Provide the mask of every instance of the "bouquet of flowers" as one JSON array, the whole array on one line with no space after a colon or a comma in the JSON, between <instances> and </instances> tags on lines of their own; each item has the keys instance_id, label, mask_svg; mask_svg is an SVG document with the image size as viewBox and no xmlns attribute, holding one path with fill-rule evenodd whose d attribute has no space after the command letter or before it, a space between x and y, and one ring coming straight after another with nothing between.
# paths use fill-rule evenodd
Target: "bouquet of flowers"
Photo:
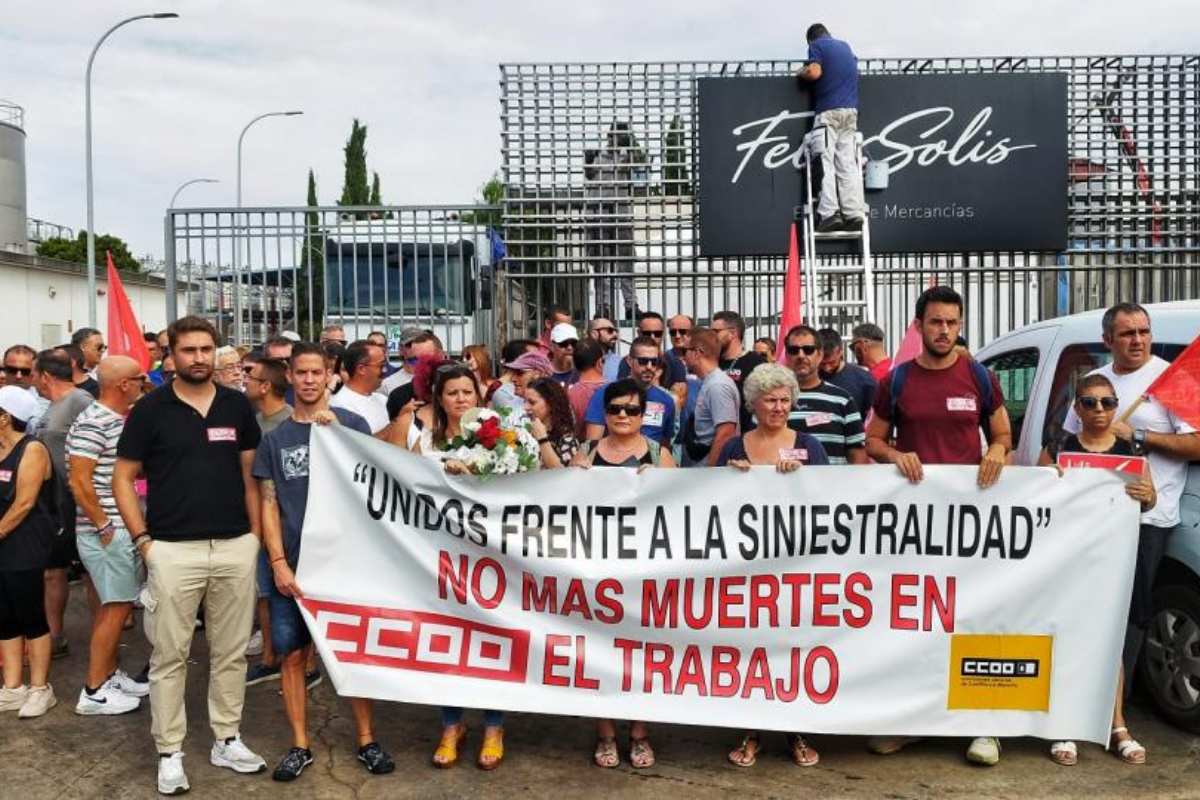
<instances>
[{"instance_id":1,"label":"bouquet of flowers","mask_svg":"<svg viewBox=\"0 0 1200 800\"><path fill-rule=\"evenodd\" d=\"M514 416L505 408L499 412L486 408L475 408L468 411L461 420L461 434L448 442L442 460L456 460L465 464L472 474L484 476L518 473L537 469L540 464L539 445L529 429L528 421Z\"/></svg>"}]
</instances>

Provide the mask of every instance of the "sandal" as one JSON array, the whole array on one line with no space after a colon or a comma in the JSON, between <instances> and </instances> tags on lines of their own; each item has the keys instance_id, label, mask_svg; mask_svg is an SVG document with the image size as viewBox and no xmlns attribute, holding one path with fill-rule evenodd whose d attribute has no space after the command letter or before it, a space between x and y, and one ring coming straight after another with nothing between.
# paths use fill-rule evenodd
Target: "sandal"
<instances>
[{"instance_id":1,"label":"sandal","mask_svg":"<svg viewBox=\"0 0 1200 800\"><path fill-rule=\"evenodd\" d=\"M644 769L654 766L655 762L655 754L650 744L648 737L635 738L631 736L630 741L630 762L633 767L637 769Z\"/></svg>"},{"instance_id":2,"label":"sandal","mask_svg":"<svg viewBox=\"0 0 1200 800\"><path fill-rule=\"evenodd\" d=\"M467 736L467 729L465 725L459 724L444 730L439 744L432 757L432 762L436 767L444 769L452 767L458 759L458 750Z\"/></svg>"},{"instance_id":3,"label":"sandal","mask_svg":"<svg viewBox=\"0 0 1200 800\"><path fill-rule=\"evenodd\" d=\"M762 749L757 734L750 734L745 736L738 747L729 753L728 760L736 766L744 768L749 768L755 766L757 755Z\"/></svg>"},{"instance_id":4,"label":"sandal","mask_svg":"<svg viewBox=\"0 0 1200 800\"><path fill-rule=\"evenodd\" d=\"M814 766L819 762L820 758L819 753L807 743L803 736L796 734L788 734L788 742L794 763L800 767L809 767Z\"/></svg>"},{"instance_id":5,"label":"sandal","mask_svg":"<svg viewBox=\"0 0 1200 800\"><path fill-rule=\"evenodd\" d=\"M1063 766L1074 766L1077 762L1077 750L1075 742L1071 741L1059 741L1052 743L1050 749L1050 757L1056 763Z\"/></svg>"},{"instance_id":6,"label":"sandal","mask_svg":"<svg viewBox=\"0 0 1200 800\"><path fill-rule=\"evenodd\" d=\"M1126 738L1118 739L1112 742L1118 756L1124 763L1132 765L1142 765L1146 763L1146 748L1130 736L1127 727L1117 727L1112 730L1111 735L1114 739L1121 733L1126 734Z\"/></svg>"},{"instance_id":7,"label":"sandal","mask_svg":"<svg viewBox=\"0 0 1200 800\"><path fill-rule=\"evenodd\" d=\"M482 770L489 771L496 769L504 758L503 727L486 729L476 765Z\"/></svg>"},{"instance_id":8,"label":"sandal","mask_svg":"<svg viewBox=\"0 0 1200 800\"><path fill-rule=\"evenodd\" d=\"M614 737L598 738L593 758L596 766L603 768L616 768L619 764L619 754Z\"/></svg>"}]
</instances>

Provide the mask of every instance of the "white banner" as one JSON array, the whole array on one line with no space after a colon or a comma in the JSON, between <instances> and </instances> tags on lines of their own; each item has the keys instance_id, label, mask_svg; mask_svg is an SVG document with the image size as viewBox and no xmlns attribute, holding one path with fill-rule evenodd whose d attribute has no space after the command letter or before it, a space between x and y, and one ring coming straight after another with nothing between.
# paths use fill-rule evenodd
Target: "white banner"
<instances>
[{"instance_id":1,"label":"white banner","mask_svg":"<svg viewBox=\"0 0 1200 800\"><path fill-rule=\"evenodd\" d=\"M979 491L974 467L926 467L924 482L911 486L889 466L810 467L782 476L769 468L665 470L567 469L489 479L446 476L435 463L336 426L313 431L309 501L298 573L306 619L338 693L393 701L816 733L1042 737L1107 742L1132 577L1139 512L1118 476L1103 470L1006 469L997 486Z\"/></svg>"}]
</instances>

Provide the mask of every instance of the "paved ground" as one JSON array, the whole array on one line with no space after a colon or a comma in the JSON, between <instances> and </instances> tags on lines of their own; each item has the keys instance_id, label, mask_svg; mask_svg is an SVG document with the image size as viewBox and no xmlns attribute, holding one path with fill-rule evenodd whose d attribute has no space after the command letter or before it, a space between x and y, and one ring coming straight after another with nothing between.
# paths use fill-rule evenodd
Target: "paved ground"
<instances>
[{"instance_id":1,"label":"paved ground","mask_svg":"<svg viewBox=\"0 0 1200 800\"><path fill-rule=\"evenodd\" d=\"M823 759L817 767L800 771L786 760L781 736L766 739L768 750L751 770L735 769L724 756L738 735L730 730L658 725L653 733L660 765L645 771L596 769L590 765L592 737L589 721L566 717L511 715L508 724L507 759L498 771L488 774L473 768L471 759L446 772L428 766L438 731L437 711L423 706L381 705L377 714L379 738L397 759L397 772L386 777L369 777L353 757L353 728L348 706L337 698L328 682L315 689L309 715L317 761L294 785L272 783L268 775L240 776L208 765L209 734L204 703L206 665L203 636L196 637L188 700L191 722L185 759L194 797L229 798L456 798L485 795L490 798L686 796L690 800L714 797L863 797L872 798L981 797L1200 798L1200 738L1171 728L1140 708L1131 709L1132 730L1149 749L1151 765L1130 768L1094 745L1083 745L1078 767L1060 768L1045 756L1045 743L1030 739L1005 741L1004 762L992 769L972 767L961 758L965 743L953 740L926 741L889 758L869 755L857 737L815 737ZM81 718L72 713L82 677L87 615L77 589L69 612L68 631L74 650L68 658L54 663L52 678L61 703L44 718L24 722L7 713L0 720L0 799L101 798L157 798L148 709L118 718ZM243 728L246 741L273 766L290 742L276 683L249 688ZM129 636L121 658L130 667L142 663L147 653L140 637ZM466 750L472 758L478 746L478 716L468 714L475 731Z\"/></svg>"}]
</instances>

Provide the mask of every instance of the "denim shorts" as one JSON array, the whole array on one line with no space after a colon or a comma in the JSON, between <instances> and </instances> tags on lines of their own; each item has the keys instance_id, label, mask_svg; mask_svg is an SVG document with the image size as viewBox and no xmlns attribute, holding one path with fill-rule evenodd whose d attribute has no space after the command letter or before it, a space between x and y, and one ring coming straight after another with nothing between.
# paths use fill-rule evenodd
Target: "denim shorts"
<instances>
[{"instance_id":1,"label":"denim shorts","mask_svg":"<svg viewBox=\"0 0 1200 800\"><path fill-rule=\"evenodd\" d=\"M300 649L311 643L312 639L297 602L294 598L286 597L272 585L268 599L272 648L279 657Z\"/></svg>"},{"instance_id":2,"label":"denim shorts","mask_svg":"<svg viewBox=\"0 0 1200 800\"><path fill-rule=\"evenodd\" d=\"M98 534L81 531L77 537L77 545L80 559L90 576L101 603L131 602L137 597L143 575L142 561L127 531L119 527L114 530L113 538L107 546L102 546Z\"/></svg>"},{"instance_id":3,"label":"denim shorts","mask_svg":"<svg viewBox=\"0 0 1200 800\"><path fill-rule=\"evenodd\" d=\"M258 599L267 599L274 589L274 584L273 571L270 565L266 548L264 545L258 555L256 572L257 594Z\"/></svg>"}]
</instances>

